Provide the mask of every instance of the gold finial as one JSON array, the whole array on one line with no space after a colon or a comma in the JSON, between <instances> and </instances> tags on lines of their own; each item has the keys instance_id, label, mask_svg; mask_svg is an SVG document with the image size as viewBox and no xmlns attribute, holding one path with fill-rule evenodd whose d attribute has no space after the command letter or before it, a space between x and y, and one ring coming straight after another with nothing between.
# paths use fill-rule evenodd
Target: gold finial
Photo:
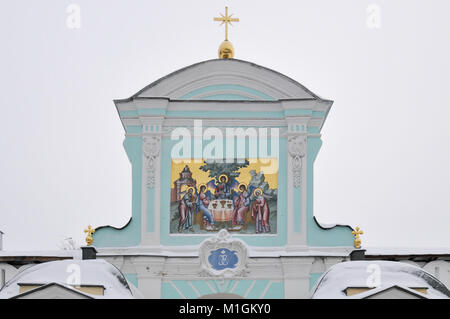
<instances>
[{"instance_id":1,"label":"gold finial","mask_svg":"<svg viewBox=\"0 0 450 319\"><path fill-rule=\"evenodd\" d=\"M356 236L355 237L354 243L354 247L358 249L361 248L361 240L359 236L363 234L363 231L358 227L357 226L355 231L352 231L352 235Z\"/></svg>"},{"instance_id":2,"label":"gold finial","mask_svg":"<svg viewBox=\"0 0 450 319\"><path fill-rule=\"evenodd\" d=\"M222 16L220 17L216 17L215 16L214 21L223 22L219 25L221 25L225 24L225 41L223 41L219 48L218 54L220 59L224 59L233 58L234 56L234 48L230 41L228 41L228 24L232 25L232 22L239 22L239 18L232 18L233 14L229 15L228 14L228 7L225 7L225 15L219 14Z\"/></svg>"},{"instance_id":3,"label":"gold finial","mask_svg":"<svg viewBox=\"0 0 450 319\"><path fill-rule=\"evenodd\" d=\"M95 233L95 229L92 229L91 225L89 225L87 229L84 230L85 233L87 233L87 236L85 240L88 246L92 245L92 244L94 240L92 236L93 233Z\"/></svg>"}]
</instances>

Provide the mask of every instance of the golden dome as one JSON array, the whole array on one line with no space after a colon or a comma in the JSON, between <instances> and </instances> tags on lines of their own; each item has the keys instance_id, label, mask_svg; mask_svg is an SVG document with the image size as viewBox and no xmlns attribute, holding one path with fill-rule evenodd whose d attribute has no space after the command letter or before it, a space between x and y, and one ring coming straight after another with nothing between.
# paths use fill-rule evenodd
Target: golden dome
<instances>
[{"instance_id":1,"label":"golden dome","mask_svg":"<svg viewBox=\"0 0 450 319\"><path fill-rule=\"evenodd\" d=\"M227 40L224 40L219 47L218 54L219 58L222 59L232 59L234 56L234 48L231 42Z\"/></svg>"}]
</instances>

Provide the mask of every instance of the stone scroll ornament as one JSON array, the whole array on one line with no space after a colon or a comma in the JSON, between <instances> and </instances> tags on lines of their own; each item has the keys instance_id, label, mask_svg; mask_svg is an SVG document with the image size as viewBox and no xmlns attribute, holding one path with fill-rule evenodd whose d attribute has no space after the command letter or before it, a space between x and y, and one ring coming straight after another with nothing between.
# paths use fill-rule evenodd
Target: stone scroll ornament
<instances>
[{"instance_id":1,"label":"stone scroll ornament","mask_svg":"<svg viewBox=\"0 0 450 319\"><path fill-rule=\"evenodd\" d=\"M296 135L297 136L292 136L288 138L288 151L292 161L292 170L294 187L300 187L301 181L302 162L304 157L306 154L306 139L304 136Z\"/></svg>"},{"instance_id":2,"label":"stone scroll ornament","mask_svg":"<svg viewBox=\"0 0 450 319\"><path fill-rule=\"evenodd\" d=\"M201 266L201 270L200 274L204 276L232 277L237 276L245 276L247 272L248 253L246 244L239 239L233 238L226 229L222 229L217 235L206 240L201 244L199 254Z\"/></svg>"},{"instance_id":3,"label":"stone scroll ornament","mask_svg":"<svg viewBox=\"0 0 450 319\"><path fill-rule=\"evenodd\" d=\"M147 188L154 188L156 180L156 169L157 159L160 153L160 140L161 140L159 136L151 136L149 137L144 137L143 142L143 152L146 161L145 164L147 172Z\"/></svg>"}]
</instances>

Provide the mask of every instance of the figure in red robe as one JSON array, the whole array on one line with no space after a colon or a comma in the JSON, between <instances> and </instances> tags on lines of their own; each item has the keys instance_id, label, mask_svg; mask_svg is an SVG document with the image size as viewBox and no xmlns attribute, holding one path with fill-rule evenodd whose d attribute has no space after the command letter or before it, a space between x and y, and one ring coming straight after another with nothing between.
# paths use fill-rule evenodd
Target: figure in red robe
<instances>
[{"instance_id":1,"label":"figure in red robe","mask_svg":"<svg viewBox=\"0 0 450 319\"><path fill-rule=\"evenodd\" d=\"M232 216L232 224L233 226L242 225L244 224L244 219L245 213L249 210L250 202L250 197L247 191L247 187L245 185L241 184L239 187L240 194L234 200L234 208Z\"/></svg>"},{"instance_id":2,"label":"figure in red robe","mask_svg":"<svg viewBox=\"0 0 450 319\"><path fill-rule=\"evenodd\" d=\"M254 194L255 198L252 205L252 217L255 222L256 233L270 233L270 225L269 220L270 212L267 201L264 197L263 192L259 189L255 189Z\"/></svg>"},{"instance_id":3,"label":"figure in red robe","mask_svg":"<svg viewBox=\"0 0 450 319\"><path fill-rule=\"evenodd\" d=\"M229 199L230 197L230 191L228 183L228 179L225 175L221 175L219 178L219 183L216 185L214 195L216 199Z\"/></svg>"}]
</instances>

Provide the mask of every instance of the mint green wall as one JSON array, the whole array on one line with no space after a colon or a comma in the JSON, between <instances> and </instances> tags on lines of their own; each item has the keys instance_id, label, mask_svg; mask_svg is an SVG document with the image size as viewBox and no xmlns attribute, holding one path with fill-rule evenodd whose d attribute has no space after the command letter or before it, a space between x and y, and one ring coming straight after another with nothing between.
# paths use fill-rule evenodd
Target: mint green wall
<instances>
[{"instance_id":1,"label":"mint green wall","mask_svg":"<svg viewBox=\"0 0 450 319\"><path fill-rule=\"evenodd\" d=\"M126 247L139 245L141 241L141 196L142 174L142 137L127 137L123 144L126 152L131 163L132 171L132 219L126 227L121 229L117 229L110 227L106 227L99 229L93 234L94 240L94 245L100 247Z\"/></svg>"},{"instance_id":2,"label":"mint green wall","mask_svg":"<svg viewBox=\"0 0 450 319\"><path fill-rule=\"evenodd\" d=\"M307 144L307 176L306 180L307 184L307 242L308 246L353 246L353 238L350 227L344 226L337 226L326 230L319 227L319 225L315 222L313 208L314 201L313 192L314 188L313 181L314 162L321 147L322 143L321 139L318 137L308 137Z\"/></svg>"},{"instance_id":3,"label":"mint green wall","mask_svg":"<svg viewBox=\"0 0 450 319\"><path fill-rule=\"evenodd\" d=\"M207 93L213 93L200 99L209 100L234 100L233 96L234 97L241 97L235 99L248 100L250 99L243 95L239 95L235 93L217 94L213 94L216 92L226 92L226 91L247 93L258 98L262 100L273 100L275 99L257 90L245 86L239 85L224 84L220 85L213 85L204 87L190 92L181 97L180 100L198 99L198 95L204 95Z\"/></svg>"},{"instance_id":4,"label":"mint green wall","mask_svg":"<svg viewBox=\"0 0 450 319\"><path fill-rule=\"evenodd\" d=\"M306 212L302 212L301 193L303 185L297 188L293 187L293 208L294 212L293 221L294 225L287 225L286 210L286 188L291 186L287 184L287 169L285 164L287 160L287 142L285 137L280 139L280 163L278 179L279 189L278 210L277 235L267 236L262 235L254 236L235 236L242 239L249 245L262 246L282 246L286 244L288 226L292 228L298 234L301 230L301 214L306 213L307 245L312 246L352 246L353 240L350 227L338 226L327 230L323 229L314 221L313 202L313 178L314 162L322 143L319 137L308 137L308 148L306 185L307 189ZM123 247L140 245L141 236L141 203L142 163L142 138L128 136L123 144L132 165L132 220L124 229L115 229L111 227L100 228L94 235L94 242L97 247ZM204 240L206 236L178 236L169 234L170 200L171 148L176 143L164 137L161 147L161 225L155 225L154 199L155 194L153 189L147 189L148 206L145 212L147 223L143 228L148 232L154 232L156 227L161 227L161 243L165 245L189 245L198 244ZM168 111L164 109L149 109L142 108L138 110L120 111L120 117L136 117L140 115L154 116L158 115L170 118L194 117L199 119L206 118L269 118L280 119L289 116L302 116L325 117L327 113L315 111L311 109L293 109L282 111L265 112L245 111L228 112L224 111ZM179 99L234 100L248 100L249 94L260 100L272 101L273 98L257 90L241 85L222 84L208 86L189 92ZM128 134L138 134L142 132L142 126L138 125L125 127ZM320 133L320 129L316 127L307 127L307 133Z\"/></svg>"},{"instance_id":5,"label":"mint green wall","mask_svg":"<svg viewBox=\"0 0 450 319\"><path fill-rule=\"evenodd\" d=\"M167 111L166 109L160 108L150 109L142 108L138 110L119 111L120 116L123 118L129 118L141 116L164 116L172 118L191 118L193 117L198 119L205 118L266 118L281 119L287 116L312 116L321 117L325 116L325 113L321 112L314 112L309 109L288 110L280 111L268 111L264 112L254 111L232 111L234 112L226 111L213 111L215 110L207 111ZM138 129L134 126L128 126L131 128ZM235 100L234 98L229 100Z\"/></svg>"},{"instance_id":6,"label":"mint green wall","mask_svg":"<svg viewBox=\"0 0 450 319\"><path fill-rule=\"evenodd\" d=\"M138 279L137 274L127 273L129 274L124 274L125 278L132 284L137 288L138 288Z\"/></svg>"},{"instance_id":7,"label":"mint green wall","mask_svg":"<svg viewBox=\"0 0 450 319\"><path fill-rule=\"evenodd\" d=\"M320 278L321 277L323 273L310 273L310 277L309 288L310 292L311 290Z\"/></svg>"},{"instance_id":8,"label":"mint green wall","mask_svg":"<svg viewBox=\"0 0 450 319\"><path fill-rule=\"evenodd\" d=\"M202 100L250 100L249 98L241 95L235 94L218 94L214 95L208 96L208 98L202 98Z\"/></svg>"},{"instance_id":9,"label":"mint green wall","mask_svg":"<svg viewBox=\"0 0 450 319\"><path fill-rule=\"evenodd\" d=\"M94 236L95 245L99 247L123 247L140 245L141 235L141 213L142 151L142 137L127 137L124 142L124 146L132 166L132 220L125 228L121 229L106 227L97 230ZM308 137L307 175L306 179L307 187L307 245L312 246L353 246L353 238L350 227L339 226L326 230L319 227L313 219L313 176L314 162L322 143L320 137ZM248 245L262 246L283 246L286 242L286 196L281 194L286 194L286 167L282 163L286 163L287 145L286 138L280 138L280 144L279 191L280 195L278 203L278 227L276 236L240 236ZM169 226L168 222L170 193L170 177L161 179L161 208L162 212L161 225L161 242L166 245L197 244L203 240L205 236L196 236L182 237L169 235ZM162 146L162 176L170 176L170 150L175 142L168 139L163 139ZM300 196L301 188L293 188L295 200L294 205L294 232L300 232L301 209ZM146 230L150 232L155 230L153 205L148 205ZM148 190L149 204L153 202L154 190Z\"/></svg>"},{"instance_id":10,"label":"mint green wall","mask_svg":"<svg viewBox=\"0 0 450 319\"><path fill-rule=\"evenodd\" d=\"M173 280L163 282L161 286L161 299L195 299L202 296L220 293L234 294L251 299L284 299L284 285L282 281L259 280L223 280L195 280L188 281L184 280Z\"/></svg>"}]
</instances>

